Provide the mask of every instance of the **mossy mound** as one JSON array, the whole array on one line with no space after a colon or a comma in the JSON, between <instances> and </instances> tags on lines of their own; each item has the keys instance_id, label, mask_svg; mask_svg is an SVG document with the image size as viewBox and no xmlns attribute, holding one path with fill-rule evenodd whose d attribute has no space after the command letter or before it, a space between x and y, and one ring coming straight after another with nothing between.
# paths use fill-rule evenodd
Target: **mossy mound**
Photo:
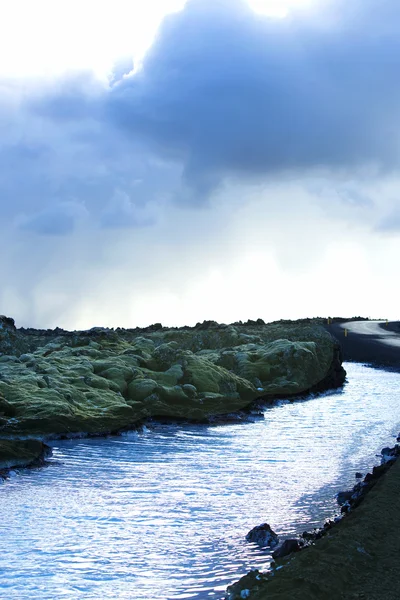
<instances>
[{"instance_id":1,"label":"mossy mound","mask_svg":"<svg viewBox=\"0 0 400 600\"><path fill-rule=\"evenodd\" d=\"M206 327L187 328L167 330L159 327L149 330L103 330L99 328L86 332L60 332L40 334L12 331L18 342L0 357L0 436L27 434L50 436L81 433L102 434L132 427L147 417L161 417L204 421L216 415L228 414L246 408L258 397L297 394L307 391L324 380L332 364L335 345L331 336L318 326L267 326L256 323L249 326L225 326L212 323Z\"/></svg>"},{"instance_id":2,"label":"mossy mound","mask_svg":"<svg viewBox=\"0 0 400 600\"><path fill-rule=\"evenodd\" d=\"M223 351L218 354L210 352L210 360L214 360L219 365L234 372L241 377L251 382L264 395L298 394L307 390L324 377L329 367L329 361L333 359L328 352L322 352L315 342L297 342L281 339L264 345L256 344L250 344Z\"/></svg>"}]
</instances>

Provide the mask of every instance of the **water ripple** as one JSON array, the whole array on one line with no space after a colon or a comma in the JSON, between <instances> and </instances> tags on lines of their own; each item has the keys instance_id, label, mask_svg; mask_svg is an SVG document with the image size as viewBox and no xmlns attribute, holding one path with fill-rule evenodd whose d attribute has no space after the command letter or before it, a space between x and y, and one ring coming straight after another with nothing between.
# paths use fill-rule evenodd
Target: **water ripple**
<instances>
[{"instance_id":1,"label":"water ripple","mask_svg":"<svg viewBox=\"0 0 400 600\"><path fill-rule=\"evenodd\" d=\"M392 444L400 423L399 375L354 365L346 365L350 381L343 392L326 394L306 401L283 401L266 411L264 418L250 423L221 426L157 426L143 434L131 433L119 438L80 440L54 443L53 465L44 469L20 472L18 476L2 484L0 490L0 519L3 550L0 554L0 596L12 599L53 600L94 599L143 600L220 599L227 585L253 568L268 568L270 553L244 541L244 536L253 526L267 520L282 537L314 527L336 511L335 492L354 484L354 471L367 472L377 461L375 455L383 445Z\"/></svg>"}]
</instances>

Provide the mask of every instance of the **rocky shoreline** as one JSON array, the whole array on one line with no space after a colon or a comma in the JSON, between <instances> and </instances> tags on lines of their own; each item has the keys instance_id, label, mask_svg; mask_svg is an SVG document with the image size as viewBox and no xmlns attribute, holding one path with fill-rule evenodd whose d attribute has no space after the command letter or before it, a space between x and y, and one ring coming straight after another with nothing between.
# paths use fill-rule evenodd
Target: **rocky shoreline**
<instances>
[{"instance_id":1,"label":"rocky shoreline","mask_svg":"<svg viewBox=\"0 0 400 600\"><path fill-rule=\"evenodd\" d=\"M266 325L262 320L226 325L208 321L191 328L165 328L158 324L142 329L114 329L95 328L85 331L17 329L12 318L0 316L0 462L8 461L9 467L27 465L38 459L37 455L27 455L23 440L38 444L51 439L108 435L136 429L150 421L216 423L237 419L282 397L296 398L343 385L346 375L342 365L339 343L320 325L308 322ZM10 464L8 455L2 451L1 443L14 445L15 466Z\"/></svg>"},{"instance_id":2,"label":"rocky shoreline","mask_svg":"<svg viewBox=\"0 0 400 600\"><path fill-rule=\"evenodd\" d=\"M269 572L252 571L228 588L226 598L230 600L249 598L256 600L299 600L336 598L335 600L359 599L378 600L397 600L400 583L394 552L400 550L400 529L397 525L400 508L400 463L397 459L400 453L400 445L390 448L382 448L380 463L350 490L339 493L337 499L340 506L340 514L327 521L322 527L311 532L305 532L294 539L287 540L273 552L273 558L280 562L273 561ZM400 344L385 344L379 337L352 332L348 337L344 337L343 319L335 319L333 324L323 325L341 342L346 360L365 362L375 368L400 372ZM247 534L252 541L266 542L272 547L278 545L278 537L265 522ZM400 323L386 323L379 325L396 334L400 333ZM356 478L361 479L362 475L357 473Z\"/></svg>"},{"instance_id":3,"label":"rocky shoreline","mask_svg":"<svg viewBox=\"0 0 400 600\"><path fill-rule=\"evenodd\" d=\"M287 539L279 544L279 537L267 523L255 527L247 534L246 539L263 547L276 548L272 553L273 560L268 572L261 572L255 568L237 582L228 587L225 596L226 600L241 600L247 598L258 600L278 598L275 587L279 589L279 585L275 582L281 578L284 568L290 565L295 554L311 548L321 539L330 537L334 532L339 532L345 521L365 500L381 479L394 465L400 455L400 447L397 443L393 448L386 447L381 450L381 463L373 468L371 473L369 473L350 490L342 491L337 494L337 501L340 508L340 513L327 520L321 528L317 528L311 531L306 531L294 538ZM295 598L297 580L292 581L293 588L290 592L290 575L286 579L289 583L286 591L291 594L289 598ZM301 598L311 597L324 599L331 596L319 595L314 589L314 594L310 596L297 596ZM356 478L361 479L360 474L356 472ZM400 442L400 433L396 441ZM280 594L279 598L286 598ZM352 596L343 596L344 599ZM343 597L338 595L337 599Z\"/></svg>"}]
</instances>

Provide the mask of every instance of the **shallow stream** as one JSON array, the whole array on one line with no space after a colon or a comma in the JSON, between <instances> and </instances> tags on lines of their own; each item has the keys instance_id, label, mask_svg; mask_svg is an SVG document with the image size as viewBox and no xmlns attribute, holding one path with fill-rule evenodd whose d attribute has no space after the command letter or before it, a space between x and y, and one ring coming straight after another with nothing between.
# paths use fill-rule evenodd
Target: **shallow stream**
<instances>
[{"instance_id":1,"label":"shallow stream","mask_svg":"<svg viewBox=\"0 0 400 600\"><path fill-rule=\"evenodd\" d=\"M114 599L133 600L221 599L227 586L253 568L268 568L270 553L245 541L245 535L254 526L267 521L282 538L320 525L338 510L335 498L336 492L354 485L356 470L364 474L380 461L376 456L384 445L394 445L400 422L400 374L371 369L357 364L345 364L349 381L343 390L296 402L281 401L252 422L219 426L158 426L141 434L133 433L120 437L53 442L54 455L48 468L21 471L0 486L0 598L40 600Z\"/></svg>"}]
</instances>

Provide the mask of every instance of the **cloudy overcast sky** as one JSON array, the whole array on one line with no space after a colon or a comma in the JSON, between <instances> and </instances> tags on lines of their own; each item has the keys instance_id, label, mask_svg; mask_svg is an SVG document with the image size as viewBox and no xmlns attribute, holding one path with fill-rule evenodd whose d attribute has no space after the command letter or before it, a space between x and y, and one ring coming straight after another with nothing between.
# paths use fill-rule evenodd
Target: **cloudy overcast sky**
<instances>
[{"instance_id":1,"label":"cloudy overcast sky","mask_svg":"<svg viewBox=\"0 0 400 600\"><path fill-rule=\"evenodd\" d=\"M15 318L19 326L86 328L96 325L133 327L158 322L168 325L194 324L207 318L225 322L258 318L269 320L310 316L355 315L400 319L400 3L396 0L319 0L103 0L14 0L3 7L0 28L0 249L1 263L0 312Z\"/></svg>"}]
</instances>

